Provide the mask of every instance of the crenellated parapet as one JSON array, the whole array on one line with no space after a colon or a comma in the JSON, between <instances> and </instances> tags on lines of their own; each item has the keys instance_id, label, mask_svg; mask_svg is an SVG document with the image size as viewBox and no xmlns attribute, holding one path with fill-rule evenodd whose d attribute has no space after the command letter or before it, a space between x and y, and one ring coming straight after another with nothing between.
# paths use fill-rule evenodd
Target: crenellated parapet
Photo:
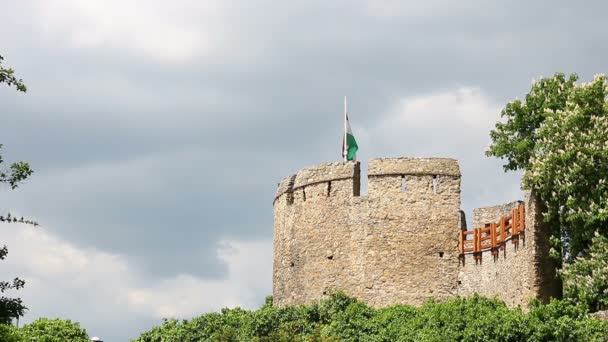
<instances>
[{"instance_id":1,"label":"crenellated parapet","mask_svg":"<svg viewBox=\"0 0 608 342\"><path fill-rule=\"evenodd\" d=\"M450 176L457 177L461 177L458 161L450 158L378 158L370 161L368 169L368 176L375 176L398 175L417 175L421 176L428 175Z\"/></svg>"},{"instance_id":2,"label":"crenellated parapet","mask_svg":"<svg viewBox=\"0 0 608 342\"><path fill-rule=\"evenodd\" d=\"M383 306L399 303L420 305L432 297L441 300L459 295L466 296L478 293L492 297L497 295L511 305L524 304L531 298L548 298L553 293L550 287L552 272L545 256L548 249L548 234L541 227L538 204L533 197L527 196L524 203L518 202L475 210L473 221L475 228L493 224L520 206L525 204L525 217L517 216L518 225L503 232L495 229L500 234L494 244L509 240L497 255L497 246L480 250L483 255L465 254L459 243L465 234L466 220L460 208L461 176L458 161L446 158L384 158L371 160L368 165L368 196L360 196L360 164L356 162L342 162L323 164L303 169L279 182L274 201L274 244L273 289L274 302L278 305L298 304L317 300L334 290L342 290L374 306ZM484 232L493 230L484 228L475 236L487 243ZM513 244L514 236L522 236L520 244ZM525 228L525 241L521 234Z\"/></svg>"},{"instance_id":3,"label":"crenellated parapet","mask_svg":"<svg viewBox=\"0 0 608 342\"><path fill-rule=\"evenodd\" d=\"M383 158L370 161L368 171L368 192L370 197L377 197L394 195L399 193L417 200L427 199L430 195L439 195L444 194L448 195L459 194L460 190L460 170L457 160L445 158Z\"/></svg>"},{"instance_id":4,"label":"crenellated parapet","mask_svg":"<svg viewBox=\"0 0 608 342\"><path fill-rule=\"evenodd\" d=\"M284 199L288 204L292 204L295 198L304 201L308 198L319 196L359 196L360 186L360 164L357 162L335 162L302 169L296 175L292 175L283 179L279 184L275 197L275 202L280 198Z\"/></svg>"},{"instance_id":5,"label":"crenellated parapet","mask_svg":"<svg viewBox=\"0 0 608 342\"><path fill-rule=\"evenodd\" d=\"M301 303L320 298L329 291L339 289L379 306L396 302L421 303L431 296L438 297L452 296L456 293L457 263L457 235L452 234L460 225L460 171L456 160L439 158L392 158L372 160L369 164L368 181L368 196L360 197L360 168L358 162L324 164L300 170L296 175L285 178L279 185L274 203L275 220L274 257L274 299L277 304Z\"/></svg>"}]
</instances>

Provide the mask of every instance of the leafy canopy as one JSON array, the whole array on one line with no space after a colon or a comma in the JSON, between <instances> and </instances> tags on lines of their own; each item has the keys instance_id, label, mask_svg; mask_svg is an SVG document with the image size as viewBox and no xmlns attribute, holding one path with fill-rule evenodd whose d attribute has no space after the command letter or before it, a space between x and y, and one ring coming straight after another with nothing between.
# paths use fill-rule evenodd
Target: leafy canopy
<instances>
[{"instance_id":1,"label":"leafy canopy","mask_svg":"<svg viewBox=\"0 0 608 342\"><path fill-rule=\"evenodd\" d=\"M501 117L506 118L506 122L498 122L495 129L490 132L492 143L485 155L506 159L507 163L503 166L505 171L522 169L526 170L530 168L530 158L533 153L538 138L537 131L544 121L547 114L564 109L569 95L572 91L578 78L577 74L572 74L568 78L562 73L557 73L551 78L543 78L538 82L534 82L523 102L517 99L507 104L501 113Z\"/></svg>"},{"instance_id":2,"label":"leafy canopy","mask_svg":"<svg viewBox=\"0 0 608 342\"><path fill-rule=\"evenodd\" d=\"M595 310L605 307L608 302L608 292L606 266L599 256L608 257L601 249L608 247L604 239L608 236L608 84L606 76L598 75L589 83L576 84L577 75L566 76L559 73L550 78L545 78L534 84L523 102L518 100L508 103L502 113L507 122L499 122L490 134L493 142L486 155L506 159L505 170L524 170L523 188L534 190L545 206L543 214L551 229L552 255L566 264L562 274L564 281L564 296L578 300Z\"/></svg>"},{"instance_id":3,"label":"leafy canopy","mask_svg":"<svg viewBox=\"0 0 608 342\"><path fill-rule=\"evenodd\" d=\"M537 191L547 206L547 216L560 222L561 235L569 238L570 259L584 252L588 247L596 231L603 235L608 234L608 107L606 100L608 95L608 84L605 76L601 75L594 78L592 82L574 87L568 94L566 104L562 109L546 113L546 117L536 134L537 140L527 171L524 176L524 186Z\"/></svg>"},{"instance_id":4,"label":"leafy canopy","mask_svg":"<svg viewBox=\"0 0 608 342\"><path fill-rule=\"evenodd\" d=\"M563 301L554 301L546 305L534 303L527 314L519 308L509 309L501 300L478 297L456 298L438 304L432 300L420 308L400 305L379 309L375 309L342 293L334 293L328 298L313 304L284 307L274 307L270 298L264 306L255 311L237 309L223 309L218 313L209 313L190 320L165 320L162 325L143 333L131 342L256 341L363 341L382 342L405 341L598 341L604 341L608 333L608 323L587 317L586 307Z\"/></svg>"},{"instance_id":5,"label":"leafy canopy","mask_svg":"<svg viewBox=\"0 0 608 342\"><path fill-rule=\"evenodd\" d=\"M69 320L41 318L20 328L8 325L0 324L0 341L7 342L64 342L68 341L73 342L89 342L89 337L85 329L82 329L78 323Z\"/></svg>"},{"instance_id":6,"label":"leafy canopy","mask_svg":"<svg viewBox=\"0 0 608 342\"><path fill-rule=\"evenodd\" d=\"M566 76L559 73L550 78L542 79L533 85L524 102L518 100L508 103L502 113L507 122L498 122L490 134L493 142L486 154L506 159L505 170L524 170L523 186L527 189L533 189L547 206L545 216L547 220L553 223L553 240L556 254L567 260L571 260L589 247L594 233L608 234L608 108L607 99L608 91L606 77L602 75L596 76L593 81L585 84L576 85L577 75ZM566 253L562 254L561 237L567 238Z\"/></svg>"}]
</instances>

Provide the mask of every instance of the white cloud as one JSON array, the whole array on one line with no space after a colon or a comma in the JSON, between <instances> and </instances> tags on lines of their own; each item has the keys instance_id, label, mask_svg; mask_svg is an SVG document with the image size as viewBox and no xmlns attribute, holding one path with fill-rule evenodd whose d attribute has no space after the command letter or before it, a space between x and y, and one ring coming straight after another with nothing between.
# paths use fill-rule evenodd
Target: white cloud
<instances>
[{"instance_id":1,"label":"white cloud","mask_svg":"<svg viewBox=\"0 0 608 342\"><path fill-rule=\"evenodd\" d=\"M494 102L477 87L456 87L456 88L420 95L398 97L384 114L380 115L373 126L367 128L363 127L359 128L364 141L362 146L369 146L373 148L371 156L384 156L388 155L397 156L411 156L414 151L420 155L433 156L446 156L459 157L465 151L467 156L476 153L484 154L482 148L486 146L489 141L488 132L499 117L501 105Z\"/></svg>"},{"instance_id":2,"label":"white cloud","mask_svg":"<svg viewBox=\"0 0 608 342\"><path fill-rule=\"evenodd\" d=\"M174 317L187 318L224 307L240 306L253 309L262 302L264 295L270 294L272 244L268 241L247 242L223 241L218 256L228 264L228 275L225 279L211 280L200 279L186 274L152 284L147 283L127 261L124 257L97 249L85 250L69 243L43 229L20 225L4 225L0 226L0 238L9 248L9 256L3 263L0 279L7 280L17 276L26 280L26 288L10 294L20 296L30 309L23 321L27 323L41 317L58 317L78 320L90 333L108 337L115 333L119 336L135 336L150 326L127 325L127 331L118 331L129 315L132 320L151 319L157 322L161 317Z\"/></svg>"},{"instance_id":3,"label":"white cloud","mask_svg":"<svg viewBox=\"0 0 608 342\"><path fill-rule=\"evenodd\" d=\"M127 1L117 0L95 1L65 0L44 0L38 2L35 7L39 19L37 23L47 34L56 35L72 46L83 48L112 47L133 50L145 57L163 61L176 62L188 61L198 55L210 52L217 43L217 32L222 27L218 26L221 15L221 1L181 1L177 3L164 1Z\"/></svg>"},{"instance_id":4,"label":"white cloud","mask_svg":"<svg viewBox=\"0 0 608 342\"><path fill-rule=\"evenodd\" d=\"M484 152L490 141L489 132L500 118L500 112L503 105L495 102L478 87L456 87L426 94L398 97L385 113L379 116L375 124L367 128L354 125L355 135L360 139L361 159L391 156L448 157L459 159L462 175L462 207L470 218L470 210L476 207L487 206L511 201L522 198L519 183L520 173L505 174L498 159L485 157Z\"/></svg>"},{"instance_id":5,"label":"white cloud","mask_svg":"<svg viewBox=\"0 0 608 342\"><path fill-rule=\"evenodd\" d=\"M488 129L496 119L496 114L500 112L500 105L492 102L484 95L480 88L472 87L461 87L454 89L445 91L416 97L407 97L399 100L392 116L387 119L392 121L396 117L401 124L407 125L411 124L424 126L434 121L440 121L444 123L453 124L464 127L465 126L478 129ZM488 133L484 130L483 134Z\"/></svg>"}]
</instances>

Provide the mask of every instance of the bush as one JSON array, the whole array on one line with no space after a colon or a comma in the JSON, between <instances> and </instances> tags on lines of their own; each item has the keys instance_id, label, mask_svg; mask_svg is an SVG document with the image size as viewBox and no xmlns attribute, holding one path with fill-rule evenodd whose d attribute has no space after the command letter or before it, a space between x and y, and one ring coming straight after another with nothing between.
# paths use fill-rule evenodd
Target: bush
<instances>
[{"instance_id":1,"label":"bush","mask_svg":"<svg viewBox=\"0 0 608 342\"><path fill-rule=\"evenodd\" d=\"M0 341L7 342L22 342L22 338L20 336L17 328L13 326L10 325L0 324Z\"/></svg>"},{"instance_id":2,"label":"bush","mask_svg":"<svg viewBox=\"0 0 608 342\"><path fill-rule=\"evenodd\" d=\"M64 342L68 341L73 342L89 342L89 337L86 331L80 327L78 323L69 320L40 318L30 324L24 325L21 329L10 325L0 324L0 341L5 342Z\"/></svg>"},{"instance_id":3,"label":"bush","mask_svg":"<svg viewBox=\"0 0 608 342\"><path fill-rule=\"evenodd\" d=\"M364 341L377 342L410 341L605 341L608 337L608 323L587 316L587 307L567 300L561 301L555 300L546 305L535 302L531 304L530 310L527 314L519 308L510 309L502 301L475 296L470 298L456 298L439 303L431 300L420 308L398 305L380 309L374 309L361 302L342 293L336 293L317 303L279 308L272 305L272 300L268 299L265 305L253 312L240 309L224 309L219 313L209 313L188 321L165 320L162 325L144 333L132 342L249 341L263 342L270 341Z\"/></svg>"},{"instance_id":4,"label":"bush","mask_svg":"<svg viewBox=\"0 0 608 342\"><path fill-rule=\"evenodd\" d=\"M69 320L41 318L29 324L25 325L19 329L19 334L23 342L63 342L67 341L74 342L89 342L89 337L85 329L82 329L78 323Z\"/></svg>"}]
</instances>

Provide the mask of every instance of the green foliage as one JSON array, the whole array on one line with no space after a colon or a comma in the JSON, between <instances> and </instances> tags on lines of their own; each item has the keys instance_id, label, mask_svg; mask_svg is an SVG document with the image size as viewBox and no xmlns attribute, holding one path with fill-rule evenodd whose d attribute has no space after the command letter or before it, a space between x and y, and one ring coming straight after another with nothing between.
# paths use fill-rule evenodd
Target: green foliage
<instances>
[{"instance_id":1,"label":"green foliage","mask_svg":"<svg viewBox=\"0 0 608 342\"><path fill-rule=\"evenodd\" d=\"M569 288L565 290L570 298L575 298L595 309L606 304L600 301L607 295L601 292L593 293L589 291L603 291L600 279L605 270L590 268L602 266L596 258L586 259L595 232L608 237L608 82L606 76L598 75L590 83L576 84L576 74L566 78L564 74L556 74L552 77L543 79L533 85L524 102L518 100L508 103L502 113L507 122L499 122L490 134L493 142L486 155L507 159L505 170L523 169L523 187L534 191L544 204L543 214L551 229L551 255L560 263L584 262L579 268L570 266L570 271L563 273L569 283ZM579 285L573 284L574 279L581 281ZM588 280L582 274L586 274L593 280Z\"/></svg>"},{"instance_id":2,"label":"green foliage","mask_svg":"<svg viewBox=\"0 0 608 342\"><path fill-rule=\"evenodd\" d=\"M67 341L74 342L89 342L89 337L85 329L81 328L78 323L73 322L69 320L41 318L36 321L19 328L10 325L0 324L0 341L5 342L63 342Z\"/></svg>"},{"instance_id":3,"label":"green foliage","mask_svg":"<svg viewBox=\"0 0 608 342\"><path fill-rule=\"evenodd\" d=\"M495 129L490 132L492 143L485 155L492 156L508 160L504 167L505 171L521 169L526 170L530 168L530 160L538 139L537 131L545 119L548 113L553 113L564 109L569 96L575 86L578 76L574 73L567 78L563 73L557 73L551 78L543 78L538 82L534 82L523 102L517 99L507 104L501 113L502 118L506 118L506 122L498 122Z\"/></svg>"},{"instance_id":4,"label":"green foliage","mask_svg":"<svg viewBox=\"0 0 608 342\"><path fill-rule=\"evenodd\" d=\"M63 342L67 341L76 342L89 342L89 337L85 329L80 327L79 323L73 322L69 320L41 318L29 324L24 326L18 330L19 334L23 342Z\"/></svg>"},{"instance_id":5,"label":"green foliage","mask_svg":"<svg viewBox=\"0 0 608 342\"><path fill-rule=\"evenodd\" d=\"M4 59L0 54L0 83L5 83L9 86L15 86L17 90L22 92L26 92L27 88L21 79L17 79L14 75L14 70L10 68L6 68L2 67L2 62Z\"/></svg>"},{"instance_id":6,"label":"green foliage","mask_svg":"<svg viewBox=\"0 0 608 342\"><path fill-rule=\"evenodd\" d=\"M22 342L23 340L21 336L19 334L18 328L17 328L13 326L4 324L0 324L0 341L7 342Z\"/></svg>"},{"instance_id":7,"label":"green foliage","mask_svg":"<svg viewBox=\"0 0 608 342\"><path fill-rule=\"evenodd\" d=\"M22 162L15 162L10 165L8 169L4 169L0 168L0 184L4 183L9 185L11 189L17 188L20 183L28 178L33 172L28 163ZM0 299L0 324L5 324L10 323L13 318L17 318L22 316L27 308L23 304L20 298L11 298L3 296ZM21 79L17 79L14 75L14 70L3 68L1 64L4 58L0 55L0 83L4 83L10 86L15 86L18 91L25 92L26 88ZM0 292L4 293L9 290L17 290L23 287L26 282L16 277L12 282L0 282ZM37 226L36 222L22 218L18 219L9 213L5 216L0 214L0 222L15 223L22 223L31 224ZM0 260L4 259L8 253L8 247L4 246L0 248ZM0 167L4 160L0 154ZM3 147L0 143L0 149Z\"/></svg>"},{"instance_id":8,"label":"green foliage","mask_svg":"<svg viewBox=\"0 0 608 342\"><path fill-rule=\"evenodd\" d=\"M553 299L548 305L542 305L537 301L533 304L530 311L527 315L527 320L529 341L605 341L608 337L608 322L588 317L588 311L585 305L580 304L575 301Z\"/></svg>"},{"instance_id":9,"label":"green foliage","mask_svg":"<svg viewBox=\"0 0 608 342\"><path fill-rule=\"evenodd\" d=\"M162 325L142 334L131 342L250 341L359 341L382 342L407 341L604 341L608 335L608 323L588 317L586 307L569 301L554 301L547 305L534 302L528 314L518 308L510 309L502 302L496 299L488 299L476 296L471 298L456 298L440 303L431 300L421 308L400 305L379 309L374 309L341 293L336 293L318 303L285 307L274 307L271 300L267 300L265 305L255 311L246 311L241 309L223 310L219 313L209 313L188 321L165 320Z\"/></svg>"},{"instance_id":10,"label":"green foliage","mask_svg":"<svg viewBox=\"0 0 608 342\"><path fill-rule=\"evenodd\" d=\"M564 297L575 299L588 306L592 311L608 309L608 239L604 236L598 235L593 238L590 250L585 257L579 257L574 263L566 265L562 272L562 277L564 281Z\"/></svg>"},{"instance_id":11,"label":"green foliage","mask_svg":"<svg viewBox=\"0 0 608 342\"><path fill-rule=\"evenodd\" d=\"M12 189L16 189L20 183L28 178L33 172L30 167L28 163L22 162L15 162L10 165L9 169L0 169L0 183L4 183L9 185ZM5 162L0 154L0 164ZM0 143L0 149L4 146Z\"/></svg>"},{"instance_id":12,"label":"green foliage","mask_svg":"<svg viewBox=\"0 0 608 342\"><path fill-rule=\"evenodd\" d=\"M608 235L608 105L606 101L608 93L608 84L605 76L597 76L591 83L578 85L571 90L564 108L547 114L545 120L537 132L537 143L530 160L531 165L524 176L524 187L535 189L547 207L546 216L558 219L561 235L569 238L568 245L571 259L587 249L596 231L603 235Z\"/></svg>"}]
</instances>

